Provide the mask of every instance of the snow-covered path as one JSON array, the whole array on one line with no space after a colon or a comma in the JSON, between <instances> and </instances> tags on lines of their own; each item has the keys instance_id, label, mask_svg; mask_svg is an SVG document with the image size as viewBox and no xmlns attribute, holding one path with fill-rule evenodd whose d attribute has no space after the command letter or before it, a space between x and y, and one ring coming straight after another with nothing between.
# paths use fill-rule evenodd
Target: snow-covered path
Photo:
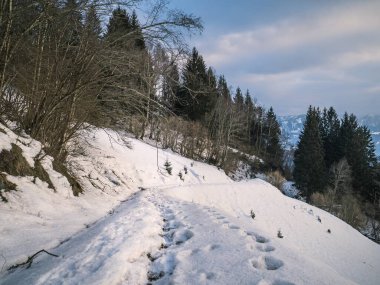
<instances>
[{"instance_id":1,"label":"snow-covered path","mask_svg":"<svg viewBox=\"0 0 380 285\"><path fill-rule=\"evenodd\" d=\"M146 253L151 251L159 246L162 221L154 205L147 200L143 192L138 192L122 204L107 216L71 238L56 248L49 251L60 256L57 258L42 254L33 263L29 269L17 269L9 275L0 280L0 284L142 284L146 283L146 269L149 263Z\"/></svg>"},{"instance_id":2,"label":"snow-covered path","mask_svg":"<svg viewBox=\"0 0 380 285\"><path fill-rule=\"evenodd\" d=\"M19 268L1 278L0 284L172 284L248 284L271 285L308 284L357 284L328 265L312 259L306 253L293 251L283 240L273 236L269 237L257 230L255 223L251 218L226 212L220 207L203 203L199 201L179 198L191 189L196 193L199 187L181 186L169 186L153 187L137 192L108 215L56 247L48 251L60 256L54 257L42 254L36 258L30 268ZM203 184L201 189L208 192L225 187L231 187L231 184ZM367 284L375 284L371 281Z\"/></svg>"},{"instance_id":3,"label":"snow-covered path","mask_svg":"<svg viewBox=\"0 0 380 285\"><path fill-rule=\"evenodd\" d=\"M164 195L156 190L149 198L160 210L165 222L163 229L164 242L161 250L155 252L150 258L152 262L148 276L152 282L156 280L155 284L269 284L265 282L266 278L276 281L270 284L291 284L282 279L281 267L285 264L280 260L276 258L275 249L267 238L241 228L233 222L234 218L214 208L200 205L195 203L182 201Z\"/></svg>"},{"instance_id":4,"label":"snow-covered path","mask_svg":"<svg viewBox=\"0 0 380 285\"><path fill-rule=\"evenodd\" d=\"M266 238L241 228L233 222L233 218L213 208L179 200L165 195L158 189L149 189L135 194L107 216L50 251L60 256L58 258L42 254L35 259L30 268L18 268L2 279L0 284L144 284L148 282L156 284L255 284L269 276L271 280L276 279L277 284L289 284L281 279L281 269L283 262L275 257L275 249Z\"/></svg>"}]
</instances>

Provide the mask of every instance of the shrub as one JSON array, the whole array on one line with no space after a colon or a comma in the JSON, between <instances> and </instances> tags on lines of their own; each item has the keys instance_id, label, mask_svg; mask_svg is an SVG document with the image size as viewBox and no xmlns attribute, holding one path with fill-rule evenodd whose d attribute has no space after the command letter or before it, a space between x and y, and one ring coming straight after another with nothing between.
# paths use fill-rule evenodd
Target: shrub
<instances>
[{"instance_id":1,"label":"shrub","mask_svg":"<svg viewBox=\"0 0 380 285\"><path fill-rule=\"evenodd\" d=\"M167 160L166 159L164 166L165 166L165 170L167 171L169 175L172 175L172 168L171 163Z\"/></svg>"},{"instance_id":2,"label":"shrub","mask_svg":"<svg viewBox=\"0 0 380 285\"><path fill-rule=\"evenodd\" d=\"M345 194L342 198L342 204L338 216L340 218L352 226L357 229L361 228L364 225L365 221L365 217L361 209L361 207L359 201L351 194Z\"/></svg>"},{"instance_id":3,"label":"shrub","mask_svg":"<svg viewBox=\"0 0 380 285\"><path fill-rule=\"evenodd\" d=\"M182 173L181 170L178 174L178 175L183 182L184 180L184 178Z\"/></svg>"},{"instance_id":4,"label":"shrub","mask_svg":"<svg viewBox=\"0 0 380 285\"><path fill-rule=\"evenodd\" d=\"M312 204L320 208L326 208L326 207L328 203L327 199L325 194L318 192L316 192L312 194L310 198L311 204Z\"/></svg>"},{"instance_id":5,"label":"shrub","mask_svg":"<svg viewBox=\"0 0 380 285\"><path fill-rule=\"evenodd\" d=\"M16 190L16 185L8 181L5 174L1 173L0 174L0 199L4 202L8 202L8 201L5 196L4 196L2 192L8 192L12 190Z\"/></svg>"},{"instance_id":6,"label":"shrub","mask_svg":"<svg viewBox=\"0 0 380 285\"><path fill-rule=\"evenodd\" d=\"M284 237L281 232L281 229L280 231L279 229L277 234L278 238L283 238Z\"/></svg>"},{"instance_id":7,"label":"shrub","mask_svg":"<svg viewBox=\"0 0 380 285\"><path fill-rule=\"evenodd\" d=\"M336 216L352 226L352 227L359 229L364 225L365 221L365 216L362 211L359 200L352 195L353 194L348 193L337 199L335 194L328 188L327 193L322 193L316 192L311 195L311 203L316 206L325 210Z\"/></svg>"},{"instance_id":8,"label":"shrub","mask_svg":"<svg viewBox=\"0 0 380 285\"><path fill-rule=\"evenodd\" d=\"M285 179L280 172L281 171L275 170L277 171L273 171L266 174L267 178L267 182L268 182L278 189L282 190L283 185L286 180Z\"/></svg>"},{"instance_id":9,"label":"shrub","mask_svg":"<svg viewBox=\"0 0 380 285\"><path fill-rule=\"evenodd\" d=\"M250 213L252 219L256 218L255 217L255 212L254 214L253 210L251 210Z\"/></svg>"},{"instance_id":10,"label":"shrub","mask_svg":"<svg viewBox=\"0 0 380 285\"><path fill-rule=\"evenodd\" d=\"M312 204L329 212L335 215L337 215L340 210L336 193L333 192L331 188L328 188L326 193L324 193L316 192L311 195L310 200L311 204Z\"/></svg>"}]
</instances>

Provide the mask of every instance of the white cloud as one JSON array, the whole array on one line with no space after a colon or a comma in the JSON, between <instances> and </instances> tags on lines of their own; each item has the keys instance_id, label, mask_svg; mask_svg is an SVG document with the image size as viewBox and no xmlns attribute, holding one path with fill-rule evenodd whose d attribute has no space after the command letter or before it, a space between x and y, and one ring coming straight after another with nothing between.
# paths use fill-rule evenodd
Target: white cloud
<instances>
[{"instance_id":1,"label":"white cloud","mask_svg":"<svg viewBox=\"0 0 380 285\"><path fill-rule=\"evenodd\" d=\"M319 45L329 41L335 41L340 42L344 39L350 37L359 37L366 35L378 37L376 45L380 48L380 38L379 34L380 26L380 18L378 12L380 9L380 2L373 2L364 4L359 2L355 5L345 6L312 16L288 19L276 23L272 25L256 28L249 30L223 35L216 40L215 45L206 47L205 58L210 65L217 66L247 56L258 56L262 53L267 53L299 48L304 46Z\"/></svg>"},{"instance_id":2,"label":"white cloud","mask_svg":"<svg viewBox=\"0 0 380 285\"><path fill-rule=\"evenodd\" d=\"M331 66L346 67L351 67L363 64L372 63L380 63L380 47L376 48L368 48L356 51L352 51L340 54L335 57L331 58L330 63Z\"/></svg>"}]
</instances>

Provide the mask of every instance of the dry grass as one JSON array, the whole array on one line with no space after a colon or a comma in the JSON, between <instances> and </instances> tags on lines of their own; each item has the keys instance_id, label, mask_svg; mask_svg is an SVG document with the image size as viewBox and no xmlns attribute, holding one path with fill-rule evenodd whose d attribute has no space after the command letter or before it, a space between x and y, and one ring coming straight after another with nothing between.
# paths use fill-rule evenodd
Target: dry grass
<instances>
[{"instance_id":1,"label":"dry grass","mask_svg":"<svg viewBox=\"0 0 380 285\"><path fill-rule=\"evenodd\" d=\"M80 185L69 172L66 166L62 163L57 160L54 160L53 162L53 166L54 170L60 173L65 176L68 180L72 189L74 196L80 196L78 195L84 191Z\"/></svg>"},{"instance_id":2,"label":"dry grass","mask_svg":"<svg viewBox=\"0 0 380 285\"><path fill-rule=\"evenodd\" d=\"M0 174L0 197L3 202L8 202L8 201L5 196L4 196L2 192L8 192L14 190L16 190L16 185L10 182L6 179L6 175L1 173Z\"/></svg>"},{"instance_id":3,"label":"dry grass","mask_svg":"<svg viewBox=\"0 0 380 285\"><path fill-rule=\"evenodd\" d=\"M267 182L268 182L280 190L282 190L283 186L283 185L286 180L282 175L280 171L276 170L277 171L273 171L266 174L267 178Z\"/></svg>"}]
</instances>

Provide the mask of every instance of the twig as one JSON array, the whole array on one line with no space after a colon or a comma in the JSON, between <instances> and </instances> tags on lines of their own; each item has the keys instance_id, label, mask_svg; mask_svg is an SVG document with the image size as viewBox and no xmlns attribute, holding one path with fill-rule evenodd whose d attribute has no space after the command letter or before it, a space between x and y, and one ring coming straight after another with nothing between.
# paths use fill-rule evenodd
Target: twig
<instances>
[{"instance_id":1,"label":"twig","mask_svg":"<svg viewBox=\"0 0 380 285\"><path fill-rule=\"evenodd\" d=\"M33 256L28 257L27 261L22 263L11 266L8 270L12 270L19 267L27 264L27 265L26 269L30 268L35 257L40 253L44 252L49 255L56 257L60 257L59 256L51 253L43 249L32 255Z\"/></svg>"}]
</instances>

